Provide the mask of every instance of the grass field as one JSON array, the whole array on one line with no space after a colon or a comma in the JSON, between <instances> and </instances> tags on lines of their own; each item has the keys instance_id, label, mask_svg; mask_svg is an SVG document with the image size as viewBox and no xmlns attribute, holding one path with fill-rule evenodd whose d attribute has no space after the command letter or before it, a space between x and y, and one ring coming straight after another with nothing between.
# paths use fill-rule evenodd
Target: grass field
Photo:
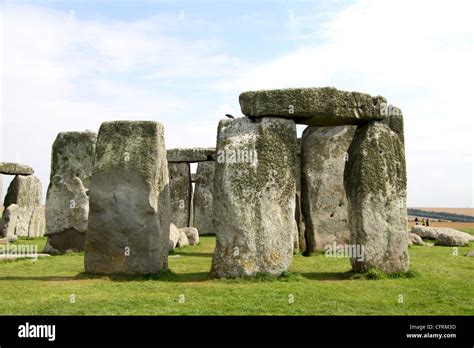
<instances>
[{"instance_id":1,"label":"grass field","mask_svg":"<svg viewBox=\"0 0 474 348\"><path fill-rule=\"evenodd\" d=\"M215 242L215 237L202 237L200 245L181 249L169 258L170 272L158 276L127 278L122 277L90 276L83 273L83 253L76 253L35 260L4 261L0 262L0 315L474 315L474 258L463 256L474 246L459 248L457 256L453 255L453 249L449 247L430 247L416 246L410 247L411 268L415 275L413 278L381 279L371 280L351 274L348 258L329 258L319 254L308 257L296 255L289 273L279 279L260 278L248 280L209 280L208 275ZM17 242L23 244L37 243L40 251L45 243L45 238L30 240L23 239ZM474 228L466 231L474 234Z\"/></svg>"}]
</instances>

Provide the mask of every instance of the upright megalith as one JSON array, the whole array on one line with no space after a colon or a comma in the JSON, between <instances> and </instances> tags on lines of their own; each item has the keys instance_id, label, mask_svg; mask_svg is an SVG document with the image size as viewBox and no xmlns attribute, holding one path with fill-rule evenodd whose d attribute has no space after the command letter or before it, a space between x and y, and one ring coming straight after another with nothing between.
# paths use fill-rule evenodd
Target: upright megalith
<instances>
[{"instance_id":1,"label":"upright megalith","mask_svg":"<svg viewBox=\"0 0 474 348\"><path fill-rule=\"evenodd\" d=\"M296 126L292 120L268 117L256 120L244 118L221 120L219 124L217 142L217 157L215 165L213 199L213 216L217 240L212 262L211 277L235 277L252 276L258 273L278 275L289 268L293 255L293 239L296 233L295 208L295 198Z\"/></svg>"},{"instance_id":2,"label":"upright megalith","mask_svg":"<svg viewBox=\"0 0 474 348\"><path fill-rule=\"evenodd\" d=\"M32 217L39 206L41 206L42 188L39 178L33 175L23 176L25 175L16 175L14 179L10 184L4 202L4 208L7 209L12 204L18 205L17 220L14 229L17 236L29 236L29 228Z\"/></svg>"},{"instance_id":3,"label":"upright megalith","mask_svg":"<svg viewBox=\"0 0 474 348\"><path fill-rule=\"evenodd\" d=\"M100 128L98 136L90 189L90 207L85 249L85 270L92 273L111 274L151 274L167 269L167 261L169 242L170 220L169 181L163 127L160 123L149 121L116 121L103 123Z\"/></svg>"},{"instance_id":4,"label":"upright megalith","mask_svg":"<svg viewBox=\"0 0 474 348\"><path fill-rule=\"evenodd\" d=\"M215 161L209 161L207 162L199 162L196 171L196 178L193 202L193 226L196 227L200 235L216 235L216 230L213 223L213 190Z\"/></svg>"},{"instance_id":5,"label":"upright megalith","mask_svg":"<svg viewBox=\"0 0 474 348\"><path fill-rule=\"evenodd\" d=\"M192 188L190 167L189 163L183 162L168 162L169 174L169 185L170 193L171 215L171 222L175 224L179 228L191 226L189 224L190 217L191 203Z\"/></svg>"},{"instance_id":6,"label":"upright megalith","mask_svg":"<svg viewBox=\"0 0 474 348\"><path fill-rule=\"evenodd\" d=\"M344 187L344 170L347 158L347 152L353 139L356 127L354 126L316 127L310 126L303 131L302 152L302 190L301 194L302 200L302 209L305 223L306 243L306 252L323 251L329 246L350 243L350 232L348 224L346 193Z\"/></svg>"},{"instance_id":7,"label":"upright megalith","mask_svg":"<svg viewBox=\"0 0 474 348\"><path fill-rule=\"evenodd\" d=\"M351 243L359 247L363 254L351 258L353 270L357 272L364 272L374 268L387 273L408 271L409 266L406 197L406 169L404 148L399 136L386 125L379 122L371 122L358 128L348 152L348 161L346 165L344 176L345 189L347 194L349 223L351 234Z\"/></svg>"},{"instance_id":8,"label":"upright megalith","mask_svg":"<svg viewBox=\"0 0 474 348\"><path fill-rule=\"evenodd\" d=\"M11 204L3 211L2 216L2 229L1 238L5 238L9 241L13 241L17 239L17 234L16 230L18 218L18 213L19 207L15 204Z\"/></svg>"},{"instance_id":9,"label":"upright megalith","mask_svg":"<svg viewBox=\"0 0 474 348\"><path fill-rule=\"evenodd\" d=\"M89 207L89 201L88 192L90 185L97 138L97 134L89 131L83 132L65 132L59 133L54 142L52 148L50 182L47 193L46 202L46 215L48 242L45 251L52 253L62 253L68 250L84 250L85 244L85 234L87 230Z\"/></svg>"}]
</instances>

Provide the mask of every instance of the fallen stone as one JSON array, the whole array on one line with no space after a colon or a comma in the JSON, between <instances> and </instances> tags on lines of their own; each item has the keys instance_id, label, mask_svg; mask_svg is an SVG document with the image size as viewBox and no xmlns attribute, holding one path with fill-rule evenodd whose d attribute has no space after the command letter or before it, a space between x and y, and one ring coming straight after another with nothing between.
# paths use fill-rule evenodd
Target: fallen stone
<instances>
[{"instance_id":1,"label":"fallen stone","mask_svg":"<svg viewBox=\"0 0 474 348\"><path fill-rule=\"evenodd\" d=\"M23 236L27 237L29 232L29 226L36 208L41 206L42 190L40 179L33 175L25 176L21 175L17 175L11 183L4 201L4 207L8 208L12 204L18 205L17 222L15 228L15 232L17 236Z\"/></svg>"},{"instance_id":2,"label":"fallen stone","mask_svg":"<svg viewBox=\"0 0 474 348\"><path fill-rule=\"evenodd\" d=\"M440 234L450 235L457 236L467 239L469 241L474 241L474 236L464 232L459 231L455 229L444 227L429 227L417 225L413 225L411 232L418 235L422 238L427 239L437 240Z\"/></svg>"},{"instance_id":3,"label":"fallen stone","mask_svg":"<svg viewBox=\"0 0 474 348\"><path fill-rule=\"evenodd\" d=\"M198 229L197 229L194 227L187 227L185 228L181 228L180 231L184 233L188 239L189 245L193 246L198 244L199 242L199 234Z\"/></svg>"},{"instance_id":4,"label":"fallen stone","mask_svg":"<svg viewBox=\"0 0 474 348\"><path fill-rule=\"evenodd\" d=\"M26 255L6 254L0 254L0 261L8 261L22 259L32 259L49 257L50 256L49 254L37 253L38 254L30 255Z\"/></svg>"},{"instance_id":5,"label":"fallen stone","mask_svg":"<svg viewBox=\"0 0 474 348\"><path fill-rule=\"evenodd\" d=\"M115 121L102 123L99 131L91 180L89 221L86 235L85 254L85 272L104 274L153 274L167 269L170 228L170 220L169 181L163 127L160 123L149 121Z\"/></svg>"},{"instance_id":6,"label":"fallen stone","mask_svg":"<svg viewBox=\"0 0 474 348\"><path fill-rule=\"evenodd\" d=\"M97 134L89 131L83 132L63 132L58 134L52 147L50 183L48 189L46 200L46 211L47 231L50 247L60 253L70 250L81 251L85 246L85 234L87 230L89 207L89 201L88 192L90 185L97 139Z\"/></svg>"},{"instance_id":7,"label":"fallen stone","mask_svg":"<svg viewBox=\"0 0 474 348\"><path fill-rule=\"evenodd\" d=\"M196 176L196 180L193 201L193 213L194 217L193 224L197 229L201 235L215 235L216 231L213 222L212 204L213 202L214 172L215 162L211 161L207 162L200 162L197 167Z\"/></svg>"},{"instance_id":8,"label":"fallen stone","mask_svg":"<svg viewBox=\"0 0 474 348\"><path fill-rule=\"evenodd\" d=\"M377 122L373 122L358 128L348 152L348 161L346 165L344 176L344 182L348 200L348 214L351 233L351 244L363 249L363 253L357 257L351 257L351 264L355 272L365 272L373 268L387 273L408 271L409 267L406 198L406 167L403 146L398 136L387 125Z\"/></svg>"},{"instance_id":9,"label":"fallen stone","mask_svg":"<svg viewBox=\"0 0 474 348\"><path fill-rule=\"evenodd\" d=\"M215 160L215 148L176 148L167 150L167 158L168 162L186 162L190 163L194 162L209 161Z\"/></svg>"},{"instance_id":10,"label":"fallen stone","mask_svg":"<svg viewBox=\"0 0 474 348\"><path fill-rule=\"evenodd\" d=\"M179 163L168 163L170 188L171 212L171 222L175 224L179 228L188 227L190 221L191 199L192 191L190 167L189 163L181 162Z\"/></svg>"},{"instance_id":11,"label":"fallen stone","mask_svg":"<svg viewBox=\"0 0 474 348\"><path fill-rule=\"evenodd\" d=\"M416 234L412 233L409 233L409 244L412 245L425 245L421 237Z\"/></svg>"},{"instance_id":12,"label":"fallen stone","mask_svg":"<svg viewBox=\"0 0 474 348\"><path fill-rule=\"evenodd\" d=\"M439 233L435 243L436 246L465 246L469 244L469 238L459 234L447 233Z\"/></svg>"},{"instance_id":13,"label":"fallen stone","mask_svg":"<svg viewBox=\"0 0 474 348\"><path fill-rule=\"evenodd\" d=\"M386 100L382 97L374 97L363 93L342 91L329 87L321 88L302 88L282 89L251 91L240 94L239 99L242 113L247 116L256 117L280 117L292 119L297 123L313 126L327 126L354 125L366 123L370 121L383 119L382 111L386 104Z\"/></svg>"},{"instance_id":14,"label":"fallen stone","mask_svg":"<svg viewBox=\"0 0 474 348\"><path fill-rule=\"evenodd\" d=\"M13 175L30 175L34 174L34 171L30 166L22 164L6 162L0 162L0 174Z\"/></svg>"},{"instance_id":15,"label":"fallen stone","mask_svg":"<svg viewBox=\"0 0 474 348\"><path fill-rule=\"evenodd\" d=\"M217 151L217 160L215 166L213 200L213 213L216 230L216 248L213 255L211 277L233 277L253 276L259 273L278 275L286 271L290 266L293 255L293 239L297 229L295 218L295 199L296 127L294 121L277 118L262 118L254 122L248 118L221 120L218 128Z\"/></svg>"},{"instance_id":16,"label":"fallen stone","mask_svg":"<svg viewBox=\"0 0 474 348\"><path fill-rule=\"evenodd\" d=\"M189 246L190 244L186 234L185 233L181 228L179 231L179 238L176 246L178 247L182 247Z\"/></svg>"},{"instance_id":17,"label":"fallen stone","mask_svg":"<svg viewBox=\"0 0 474 348\"><path fill-rule=\"evenodd\" d=\"M465 255L468 257L474 257L474 250L469 252Z\"/></svg>"},{"instance_id":18,"label":"fallen stone","mask_svg":"<svg viewBox=\"0 0 474 348\"><path fill-rule=\"evenodd\" d=\"M347 203L346 192L344 186L344 169L348 159L347 154L356 130L356 126L337 126L335 127L307 127L303 133L302 150L302 187L301 191L302 209L305 223L306 243L306 251L310 253L317 251L324 251L326 247L333 244L342 245L349 243L351 234L348 223Z\"/></svg>"}]
</instances>

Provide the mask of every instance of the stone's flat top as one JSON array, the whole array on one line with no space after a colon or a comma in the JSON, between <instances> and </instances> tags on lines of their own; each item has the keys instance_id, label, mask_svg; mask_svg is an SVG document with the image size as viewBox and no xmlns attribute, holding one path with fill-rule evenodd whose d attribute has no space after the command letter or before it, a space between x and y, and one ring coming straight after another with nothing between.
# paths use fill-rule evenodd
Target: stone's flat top
<instances>
[{"instance_id":1,"label":"stone's flat top","mask_svg":"<svg viewBox=\"0 0 474 348\"><path fill-rule=\"evenodd\" d=\"M30 166L22 164L6 162L0 162L0 172L1 174L12 175L30 175L34 174L34 171Z\"/></svg>"},{"instance_id":2,"label":"stone's flat top","mask_svg":"<svg viewBox=\"0 0 474 348\"><path fill-rule=\"evenodd\" d=\"M384 113L387 105L386 99L380 96L374 97L368 94L356 92L342 91L332 87L323 87L321 88L298 88L250 91L239 94L239 101L242 113L247 116L254 117L280 117L292 119L298 124L304 124L314 126L327 126L354 125L376 120L381 120L385 118Z\"/></svg>"},{"instance_id":3,"label":"stone's flat top","mask_svg":"<svg viewBox=\"0 0 474 348\"><path fill-rule=\"evenodd\" d=\"M192 162L211 161L215 160L215 156L216 152L215 148L176 148L172 149L167 149L167 158L168 162Z\"/></svg>"}]
</instances>

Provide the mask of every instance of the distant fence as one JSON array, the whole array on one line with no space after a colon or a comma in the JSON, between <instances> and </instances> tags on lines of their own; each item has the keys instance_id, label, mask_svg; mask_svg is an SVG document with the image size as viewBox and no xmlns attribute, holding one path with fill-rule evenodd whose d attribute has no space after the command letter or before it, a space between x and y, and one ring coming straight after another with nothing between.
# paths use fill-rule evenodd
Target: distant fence
<instances>
[{"instance_id":1,"label":"distant fence","mask_svg":"<svg viewBox=\"0 0 474 348\"><path fill-rule=\"evenodd\" d=\"M408 215L435 219L448 220L455 222L474 222L474 216L473 216L443 212L427 211L419 209L408 208L407 211Z\"/></svg>"}]
</instances>

